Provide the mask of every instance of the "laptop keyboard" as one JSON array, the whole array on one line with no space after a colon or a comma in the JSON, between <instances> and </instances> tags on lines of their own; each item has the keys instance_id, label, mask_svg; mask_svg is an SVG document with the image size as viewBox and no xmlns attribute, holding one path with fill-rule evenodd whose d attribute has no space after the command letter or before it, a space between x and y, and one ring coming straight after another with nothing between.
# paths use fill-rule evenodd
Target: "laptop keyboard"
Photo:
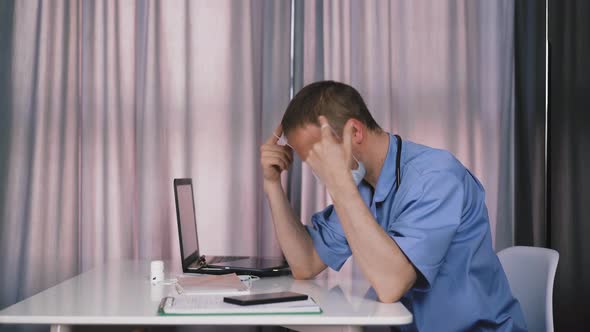
<instances>
[{"instance_id":1,"label":"laptop keyboard","mask_svg":"<svg viewBox=\"0 0 590 332\"><path fill-rule=\"evenodd\" d=\"M249 257L243 256L215 256L211 261L207 261L207 264L211 264L223 262L230 262L245 259Z\"/></svg>"}]
</instances>

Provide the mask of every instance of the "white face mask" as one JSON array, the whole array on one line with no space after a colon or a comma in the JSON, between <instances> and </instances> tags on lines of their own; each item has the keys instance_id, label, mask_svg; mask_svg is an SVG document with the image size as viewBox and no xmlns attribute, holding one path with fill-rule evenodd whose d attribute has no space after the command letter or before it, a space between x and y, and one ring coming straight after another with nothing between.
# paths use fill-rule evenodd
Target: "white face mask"
<instances>
[{"instance_id":1,"label":"white face mask","mask_svg":"<svg viewBox=\"0 0 590 332\"><path fill-rule=\"evenodd\" d=\"M357 169L350 170L354 181L357 187L358 187L363 180L365 175L366 175L366 169L363 163L359 161L353 156L353 157L357 162L358 166ZM316 180L316 181L321 182L318 176L311 170Z\"/></svg>"},{"instance_id":2,"label":"white face mask","mask_svg":"<svg viewBox=\"0 0 590 332\"><path fill-rule=\"evenodd\" d=\"M361 162L353 156L358 165L357 169L351 171L354 181L357 187L358 187L364 178L366 174L366 169L363 163Z\"/></svg>"}]
</instances>

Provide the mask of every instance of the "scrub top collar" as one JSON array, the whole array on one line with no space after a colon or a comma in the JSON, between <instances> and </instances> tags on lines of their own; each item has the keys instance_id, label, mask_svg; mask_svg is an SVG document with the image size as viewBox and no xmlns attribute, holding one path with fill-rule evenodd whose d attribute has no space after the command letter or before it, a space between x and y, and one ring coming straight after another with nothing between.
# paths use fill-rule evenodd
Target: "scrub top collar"
<instances>
[{"instance_id":1,"label":"scrub top collar","mask_svg":"<svg viewBox=\"0 0 590 332\"><path fill-rule=\"evenodd\" d=\"M389 137L389 145L387 155L382 167L381 172L378 179L375 191L373 201L379 203L384 201L394 187L396 182L396 166L397 144L397 138L391 134L388 133Z\"/></svg>"}]
</instances>

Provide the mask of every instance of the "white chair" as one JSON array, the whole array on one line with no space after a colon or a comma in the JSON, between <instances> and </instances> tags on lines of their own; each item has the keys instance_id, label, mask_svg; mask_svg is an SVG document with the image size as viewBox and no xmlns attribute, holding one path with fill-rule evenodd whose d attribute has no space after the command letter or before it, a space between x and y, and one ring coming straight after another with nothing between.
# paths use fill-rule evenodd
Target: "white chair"
<instances>
[{"instance_id":1,"label":"white chair","mask_svg":"<svg viewBox=\"0 0 590 332\"><path fill-rule=\"evenodd\" d=\"M519 301L521 305L529 331L533 332L540 331L554 332L553 321L552 299L554 280L559 258L559 252L551 249L535 247L516 246L507 248L497 253L500 261L506 274L513 294Z\"/></svg>"}]
</instances>

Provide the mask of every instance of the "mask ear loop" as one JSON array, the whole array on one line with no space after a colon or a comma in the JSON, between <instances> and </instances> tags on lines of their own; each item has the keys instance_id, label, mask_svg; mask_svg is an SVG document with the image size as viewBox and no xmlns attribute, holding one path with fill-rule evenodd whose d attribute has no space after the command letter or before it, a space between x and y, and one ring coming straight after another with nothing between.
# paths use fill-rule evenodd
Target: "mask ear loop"
<instances>
[{"instance_id":1,"label":"mask ear loop","mask_svg":"<svg viewBox=\"0 0 590 332\"><path fill-rule=\"evenodd\" d=\"M288 143L286 138L284 134L280 136L280 137L273 132L273 136L277 138L278 139L277 144L283 146L287 146L292 149L294 150L292 146L289 144Z\"/></svg>"},{"instance_id":2,"label":"mask ear loop","mask_svg":"<svg viewBox=\"0 0 590 332\"><path fill-rule=\"evenodd\" d=\"M358 159L351 153L352 158L354 159L357 164L356 170L357 169L361 168L360 167L360 163Z\"/></svg>"}]
</instances>

